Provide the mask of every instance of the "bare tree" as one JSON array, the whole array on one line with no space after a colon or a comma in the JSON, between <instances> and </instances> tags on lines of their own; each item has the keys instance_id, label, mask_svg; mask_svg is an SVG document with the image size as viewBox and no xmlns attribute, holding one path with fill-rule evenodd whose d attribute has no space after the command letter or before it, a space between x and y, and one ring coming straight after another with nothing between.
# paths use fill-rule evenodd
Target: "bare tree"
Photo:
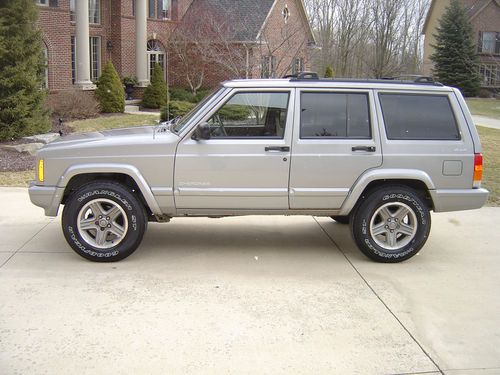
<instances>
[{"instance_id":1,"label":"bare tree","mask_svg":"<svg viewBox=\"0 0 500 375\"><path fill-rule=\"evenodd\" d=\"M422 39L420 33L429 4L428 0L306 0L316 34L323 51L316 56L316 65L321 71L330 64L333 68L336 76L343 77L349 76L356 77L378 77L419 72L421 67L422 49Z\"/></svg>"}]
</instances>

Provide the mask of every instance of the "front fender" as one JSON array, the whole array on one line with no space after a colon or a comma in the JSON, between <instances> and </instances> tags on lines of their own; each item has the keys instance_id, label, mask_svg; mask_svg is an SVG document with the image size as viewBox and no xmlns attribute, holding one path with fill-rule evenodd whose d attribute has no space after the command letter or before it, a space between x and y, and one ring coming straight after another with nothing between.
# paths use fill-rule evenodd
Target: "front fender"
<instances>
[{"instance_id":1,"label":"front fender","mask_svg":"<svg viewBox=\"0 0 500 375\"><path fill-rule=\"evenodd\" d=\"M127 175L133 179L139 188L145 200L154 215L160 215L162 214L159 206L147 182L138 169L132 165L113 163L107 164L79 164L68 167L60 178L57 184L57 188L62 188L64 189L72 178L78 175L86 174L105 173L114 173ZM59 206L63 198L61 194L60 194L58 202L54 202L51 204Z\"/></svg>"}]
</instances>

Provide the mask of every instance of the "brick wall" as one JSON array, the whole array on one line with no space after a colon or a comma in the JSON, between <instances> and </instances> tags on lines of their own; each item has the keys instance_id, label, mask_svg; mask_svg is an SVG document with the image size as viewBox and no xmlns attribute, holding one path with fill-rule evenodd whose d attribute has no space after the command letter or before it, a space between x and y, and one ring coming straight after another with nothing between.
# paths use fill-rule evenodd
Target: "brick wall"
<instances>
[{"instance_id":1,"label":"brick wall","mask_svg":"<svg viewBox=\"0 0 500 375\"><path fill-rule=\"evenodd\" d=\"M307 68L308 63L307 44L307 24L301 14L296 0L278 0L268 20L261 37L269 43L269 50L262 47L251 47L249 51L251 77L260 77L261 56L272 52L278 61L277 74L289 73L294 57L303 57ZM89 26L89 36L101 36L101 66L111 59L121 77L132 75L136 75L135 42L135 21L131 0L101 0L101 24ZM57 7L39 6L40 13L38 23L42 30L44 41L48 47L49 69L49 91L58 91L72 88L71 77L71 36L75 35L75 23L70 21L69 0L59 0ZM167 53L169 66L169 79L175 85L187 86L185 80L176 68L175 58L168 56L167 42L173 30L186 12L193 0L172 0L172 20L148 19L147 31L148 39L156 38ZM206 72L204 87L212 87L227 79L236 77L223 67L213 63ZM285 25L282 13L286 3L291 16ZM247 54L245 48L242 44L233 46L243 55ZM239 77L245 77L246 65L243 60ZM108 41L112 44L111 50L107 49ZM282 44L284 38L286 43Z\"/></svg>"}]
</instances>

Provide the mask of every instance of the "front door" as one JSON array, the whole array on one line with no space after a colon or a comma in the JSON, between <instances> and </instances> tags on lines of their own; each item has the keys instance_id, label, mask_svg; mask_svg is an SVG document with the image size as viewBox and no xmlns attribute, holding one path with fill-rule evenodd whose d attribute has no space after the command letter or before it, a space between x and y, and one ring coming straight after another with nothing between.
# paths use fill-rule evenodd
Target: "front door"
<instances>
[{"instance_id":1,"label":"front door","mask_svg":"<svg viewBox=\"0 0 500 375\"><path fill-rule=\"evenodd\" d=\"M179 144L176 155L174 189L176 208L182 210L204 209L239 210L288 210L288 189L293 119L294 90L264 90L233 91L222 105L207 114L200 123L208 123L211 135L209 140L192 140L192 131Z\"/></svg>"}]
</instances>

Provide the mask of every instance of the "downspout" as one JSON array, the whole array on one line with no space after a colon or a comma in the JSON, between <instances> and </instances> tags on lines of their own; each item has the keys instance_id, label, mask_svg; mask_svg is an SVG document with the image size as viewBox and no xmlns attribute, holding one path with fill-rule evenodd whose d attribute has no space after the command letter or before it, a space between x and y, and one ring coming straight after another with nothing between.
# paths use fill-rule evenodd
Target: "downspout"
<instances>
[{"instance_id":1,"label":"downspout","mask_svg":"<svg viewBox=\"0 0 500 375\"><path fill-rule=\"evenodd\" d=\"M249 54L249 49L247 44L245 42L246 56L246 79L249 79L250 74L249 71L250 67Z\"/></svg>"}]
</instances>

